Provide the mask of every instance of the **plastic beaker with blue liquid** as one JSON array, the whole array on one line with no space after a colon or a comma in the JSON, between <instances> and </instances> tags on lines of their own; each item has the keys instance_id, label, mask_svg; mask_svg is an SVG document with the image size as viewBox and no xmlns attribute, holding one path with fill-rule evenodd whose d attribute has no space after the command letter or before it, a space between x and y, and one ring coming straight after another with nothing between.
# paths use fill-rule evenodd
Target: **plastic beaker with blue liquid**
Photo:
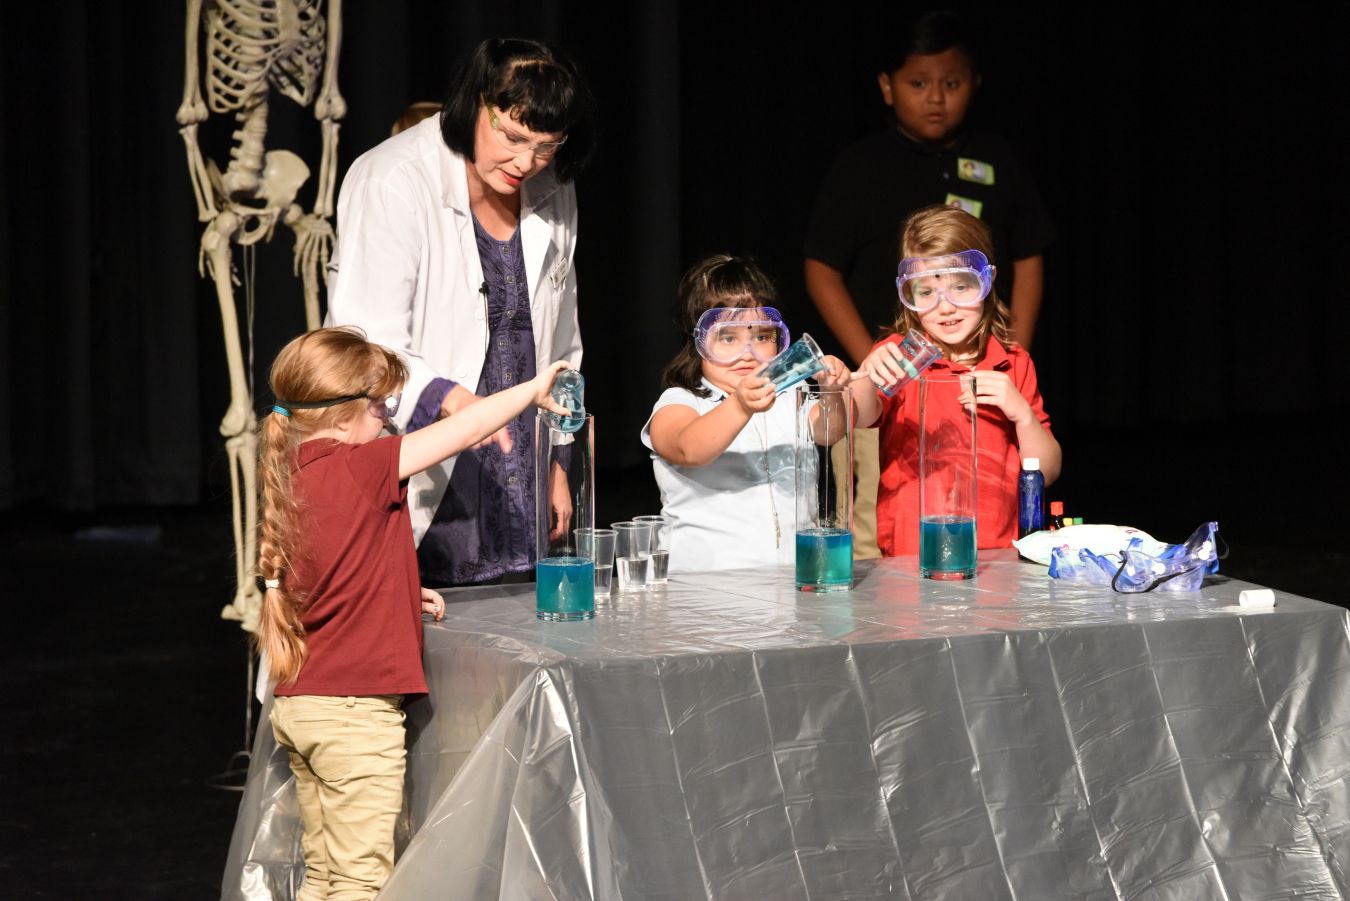
<instances>
[{"instance_id":1,"label":"plastic beaker with blue liquid","mask_svg":"<svg viewBox=\"0 0 1350 901\"><path fill-rule=\"evenodd\" d=\"M977 462L976 439L977 412L974 405L963 405L959 399L965 388L974 393L975 374L942 372L921 375L919 406L919 569L922 577L940 580L959 580L975 577L977 561Z\"/></svg>"},{"instance_id":2,"label":"plastic beaker with blue liquid","mask_svg":"<svg viewBox=\"0 0 1350 901\"><path fill-rule=\"evenodd\" d=\"M537 416L535 437L536 560L536 608L538 619L564 621L593 618L595 610L595 543L572 540L577 530L594 529L594 417L580 416L574 427L563 429L553 423L559 421L572 425L570 420L539 409Z\"/></svg>"},{"instance_id":3,"label":"plastic beaker with blue liquid","mask_svg":"<svg viewBox=\"0 0 1350 901\"><path fill-rule=\"evenodd\" d=\"M568 418L547 410L541 413L552 428L565 433L574 433L582 427L586 417L584 405L584 378L578 370L566 369L558 373L550 393L553 399L571 414Z\"/></svg>"},{"instance_id":4,"label":"plastic beaker with blue liquid","mask_svg":"<svg viewBox=\"0 0 1350 901\"><path fill-rule=\"evenodd\" d=\"M767 378L774 386L775 394L781 394L789 388L829 368L824 361L824 355L818 345L810 335L803 333L799 339L754 374L755 376Z\"/></svg>"},{"instance_id":5,"label":"plastic beaker with blue liquid","mask_svg":"<svg viewBox=\"0 0 1350 901\"><path fill-rule=\"evenodd\" d=\"M796 391L796 430L795 447L796 545L795 566L798 590L824 592L847 591L853 587L853 500L852 389L845 385L800 385ZM836 445L844 445L845 453L836 458L831 452Z\"/></svg>"},{"instance_id":6,"label":"plastic beaker with blue liquid","mask_svg":"<svg viewBox=\"0 0 1350 901\"><path fill-rule=\"evenodd\" d=\"M879 389L888 397L892 397L909 382L918 377L934 362L941 357L941 351L922 333L915 329L910 329L904 340L897 345L898 359L893 358L892 362L900 368L903 374L895 381Z\"/></svg>"}]
</instances>

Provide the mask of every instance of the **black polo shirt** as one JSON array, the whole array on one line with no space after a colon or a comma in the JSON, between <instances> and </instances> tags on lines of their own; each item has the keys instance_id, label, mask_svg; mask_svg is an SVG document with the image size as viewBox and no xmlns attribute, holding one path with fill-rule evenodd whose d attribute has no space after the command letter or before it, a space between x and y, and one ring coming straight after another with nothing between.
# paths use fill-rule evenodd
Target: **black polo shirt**
<instances>
[{"instance_id":1,"label":"black polo shirt","mask_svg":"<svg viewBox=\"0 0 1350 901\"><path fill-rule=\"evenodd\" d=\"M876 338L882 327L894 324L899 300L895 286L900 226L911 211L931 204L954 203L979 216L992 231L997 269L996 289L1005 303L1011 300L1012 261L1038 255L1056 236L1042 201L1024 165L1010 145L996 134L965 128L950 148L936 148L912 142L894 127L847 147L834 161L819 192L808 229L804 255L839 270L863 320Z\"/></svg>"}]
</instances>

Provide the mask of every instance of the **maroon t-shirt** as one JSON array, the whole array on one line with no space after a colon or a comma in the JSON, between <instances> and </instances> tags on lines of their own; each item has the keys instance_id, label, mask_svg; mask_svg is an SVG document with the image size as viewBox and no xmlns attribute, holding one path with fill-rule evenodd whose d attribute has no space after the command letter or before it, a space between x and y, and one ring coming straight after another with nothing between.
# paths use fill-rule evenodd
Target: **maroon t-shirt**
<instances>
[{"instance_id":1,"label":"maroon t-shirt","mask_svg":"<svg viewBox=\"0 0 1350 901\"><path fill-rule=\"evenodd\" d=\"M295 683L276 686L276 695L350 696L428 693L421 661L422 633L419 572L406 497L407 486L398 479L401 436L380 438L364 444L346 444L326 438L302 443L292 459L292 486L299 504L300 548L286 574L286 589L307 592L300 616L306 631L308 658Z\"/></svg>"}]
</instances>

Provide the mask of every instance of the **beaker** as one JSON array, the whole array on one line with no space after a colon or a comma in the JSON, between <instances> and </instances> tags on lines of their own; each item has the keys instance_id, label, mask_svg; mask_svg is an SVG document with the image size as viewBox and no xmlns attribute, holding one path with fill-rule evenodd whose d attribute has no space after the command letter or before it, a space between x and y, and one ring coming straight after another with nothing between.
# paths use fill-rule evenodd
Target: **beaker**
<instances>
[{"instance_id":1,"label":"beaker","mask_svg":"<svg viewBox=\"0 0 1350 901\"><path fill-rule=\"evenodd\" d=\"M579 371L572 369L563 369L555 378L550 394L555 401L573 415L567 417L545 410L542 414L552 428L568 433L574 433L580 428L586 416L584 406L584 378Z\"/></svg>"},{"instance_id":2,"label":"beaker","mask_svg":"<svg viewBox=\"0 0 1350 901\"><path fill-rule=\"evenodd\" d=\"M931 370L920 377L919 418L919 567L922 577L940 580L960 580L974 577L977 563L977 450L976 439L977 417L974 405L964 406L957 400L965 388L974 393L975 374L969 373L935 372Z\"/></svg>"},{"instance_id":3,"label":"beaker","mask_svg":"<svg viewBox=\"0 0 1350 901\"><path fill-rule=\"evenodd\" d=\"M537 551L536 582L537 616L541 619L562 621L592 618L595 610L594 577L595 545L580 546L572 540L575 530L594 528L594 417L579 417L580 424L569 433L552 424L558 418L540 409L537 414L535 438L535 482Z\"/></svg>"},{"instance_id":4,"label":"beaker","mask_svg":"<svg viewBox=\"0 0 1350 901\"><path fill-rule=\"evenodd\" d=\"M846 591L852 588L853 562L852 532L853 520L853 444L852 389L846 385L801 385L796 390L795 484L796 506L796 584L801 591ZM835 458L830 449L842 443L846 452ZM836 464L842 478L836 478Z\"/></svg>"},{"instance_id":5,"label":"beaker","mask_svg":"<svg viewBox=\"0 0 1350 901\"><path fill-rule=\"evenodd\" d=\"M792 344L788 349L774 358L753 374L768 379L773 384L776 394L781 394L788 388L828 368L823 360L823 353L810 334L803 333L800 339Z\"/></svg>"},{"instance_id":6,"label":"beaker","mask_svg":"<svg viewBox=\"0 0 1350 901\"><path fill-rule=\"evenodd\" d=\"M897 346L900 358L899 365L904 373L899 379L879 389L888 397L892 397L905 385L925 371L932 363L941 358L941 352L923 333L911 328L903 341Z\"/></svg>"}]
</instances>

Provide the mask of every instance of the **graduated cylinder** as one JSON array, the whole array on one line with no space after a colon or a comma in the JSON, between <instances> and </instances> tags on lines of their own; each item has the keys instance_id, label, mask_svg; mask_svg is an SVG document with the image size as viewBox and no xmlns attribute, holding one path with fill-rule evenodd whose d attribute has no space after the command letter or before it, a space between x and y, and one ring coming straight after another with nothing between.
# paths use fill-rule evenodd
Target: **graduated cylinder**
<instances>
[{"instance_id":1,"label":"graduated cylinder","mask_svg":"<svg viewBox=\"0 0 1350 901\"><path fill-rule=\"evenodd\" d=\"M975 577L977 561L977 452L976 433L978 417L974 406L961 404L961 394L975 394L975 375L930 370L920 378L919 424L920 428L919 465L920 500L919 511L919 568L922 576L940 580L959 580Z\"/></svg>"},{"instance_id":2,"label":"graduated cylinder","mask_svg":"<svg viewBox=\"0 0 1350 901\"><path fill-rule=\"evenodd\" d=\"M541 619L562 621L592 618L595 610L594 589L595 549L593 543L576 541L576 529L594 529L594 417L587 416L577 425L577 417L561 420L570 427L566 432L556 426L558 418L541 410L537 415L535 438L535 482L537 551L536 584L537 616Z\"/></svg>"},{"instance_id":3,"label":"graduated cylinder","mask_svg":"<svg viewBox=\"0 0 1350 901\"><path fill-rule=\"evenodd\" d=\"M848 386L801 385L796 390L795 484L796 504L796 580L799 591L846 591L852 588L853 566L853 496L852 391ZM847 453L839 456L840 471L837 479L831 448L843 444Z\"/></svg>"}]
</instances>

